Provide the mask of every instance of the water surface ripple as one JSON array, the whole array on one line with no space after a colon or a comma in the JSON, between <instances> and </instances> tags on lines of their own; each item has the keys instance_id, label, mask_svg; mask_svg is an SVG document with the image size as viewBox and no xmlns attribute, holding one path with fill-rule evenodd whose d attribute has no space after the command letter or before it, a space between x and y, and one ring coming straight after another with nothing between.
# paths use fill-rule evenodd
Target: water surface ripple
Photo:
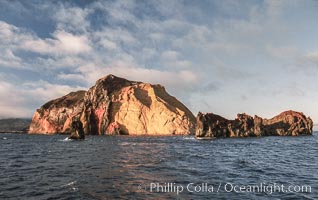
<instances>
[{"instance_id":1,"label":"water surface ripple","mask_svg":"<svg viewBox=\"0 0 318 200\"><path fill-rule=\"evenodd\" d=\"M64 141L66 136L58 135L50 136L42 135L0 134L0 199L172 199L297 199L318 199L318 160L317 156L318 148L318 136L316 132L313 136L289 137L270 137L235 139L219 139L207 141L200 141L190 137L140 137L120 136L116 137L96 136L88 136L85 141ZM224 186L228 183L241 186L261 184L306 185L311 185L311 192L303 193L275 192L271 193L259 192L226 192ZM158 183L162 186L166 183L172 183L185 187L181 193L150 190L151 183ZM206 183L214 188L213 192L189 192L186 187L191 182L194 186ZM220 185L220 190L216 192Z\"/></svg>"}]
</instances>

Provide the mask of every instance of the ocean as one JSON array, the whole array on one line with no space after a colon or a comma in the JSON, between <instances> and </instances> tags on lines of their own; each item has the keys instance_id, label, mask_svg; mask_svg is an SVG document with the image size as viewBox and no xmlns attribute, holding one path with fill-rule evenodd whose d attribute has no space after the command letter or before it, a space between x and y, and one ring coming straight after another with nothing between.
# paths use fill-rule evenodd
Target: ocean
<instances>
[{"instance_id":1,"label":"ocean","mask_svg":"<svg viewBox=\"0 0 318 200\"><path fill-rule=\"evenodd\" d=\"M318 132L312 136L286 137L235 138L208 140L197 140L192 136L165 137L129 136L87 136L84 141L74 141L66 140L66 135L52 135L0 134L0 199L124 199L318 199Z\"/></svg>"}]
</instances>

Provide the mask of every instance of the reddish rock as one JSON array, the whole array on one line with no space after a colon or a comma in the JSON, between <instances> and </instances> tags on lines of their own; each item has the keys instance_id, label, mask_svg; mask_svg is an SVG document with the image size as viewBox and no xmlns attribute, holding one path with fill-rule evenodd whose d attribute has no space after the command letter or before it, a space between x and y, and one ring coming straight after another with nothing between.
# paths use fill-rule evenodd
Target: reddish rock
<instances>
[{"instance_id":1,"label":"reddish rock","mask_svg":"<svg viewBox=\"0 0 318 200\"><path fill-rule=\"evenodd\" d=\"M119 135L120 133L120 126L117 122L114 122L110 123L107 129L107 132L110 134L115 135Z\"/></svg>"},{"instance_id":2,"label":"reddish rock","mask_svg":"<svg viewBox=\"0 0 318 200\"><path fill-rule=\"evenodd\" d=\"M111 75L109 75L98 80L95 85L87 91L82 91L74 92L60 98L51 101L45 104L35 112L30 126L29 133L49 134L64 133L68 134L72 132L71 125L74 120L80 120L85 134L96 134L100 135L109 134L115 134L144 135L142 134L157 135L189 134L194 132L195 117L181 102L168 94L163 86L146 83L131 81Z\"/></svg>"},{"instance_id":3,"label":"reddish rock","mask_svg":"<svg viewBox=\"0 0 318 200\"><path fill-rule=\"evenodd\" d=\"M73 117L77 116L82 110L83 99L86 91L79 91L77 92L73 92L60 98L50 101L43 105L41 108L37 109L33 116L29 129L29 133L41 133L45 134L64 133L71 133L71 125Z\"/></svg>"},{"instance_id":4,"label":"reddish rock","mask_svg":"<svg viewBox=\"0 0 318 200\"><path fill-rule=\"evenodd\" d=\"M242 114L238 114L236 120L229 120L222 117L218 115L212 113L202 114L200 111L197 116L196 133L196 137L242 137L265 136L289 136L308 135L312 134L313 123L311 119L306 117L303 113L292 111L286 111L270 119L264 119L260 117L256 116L252 117L244 113Z\"/></svg>"}]
</instances>

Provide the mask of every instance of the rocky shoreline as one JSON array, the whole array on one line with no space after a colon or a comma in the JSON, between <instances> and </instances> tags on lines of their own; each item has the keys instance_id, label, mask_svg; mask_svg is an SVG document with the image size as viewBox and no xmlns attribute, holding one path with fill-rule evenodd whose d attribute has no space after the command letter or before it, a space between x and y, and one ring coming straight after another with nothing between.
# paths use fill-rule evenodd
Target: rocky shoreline
<instances>
[{"instance_id":1,"label":"rocky shoreline","mask_svg":"<svg viewBox=\"0 0 318 200\"><path fill-rule=\"evenodd\" d=\"M96 135L153 135L157 136L168 135L194 135L198 138L252 137L273 135L284 136L311 135L312 133L313 121L302 113L294 111L286 111L271 119L266 119L256 116L252 117L245 114L238 114L236 120L229 120L215 114L209 113L205 114L199 113L196 119L187 107L174 97L168 94L163 86L127 80L113 75L109 75L98 80L95 85L87 91L81 91L73 92L57 99L52 100L46 103L35 111L29 129L29 134L70 134L72 138L84 138L87 134Z\"/></svg>"},{"instance_id":2,"label":"rocky shoreline","mask_svg":"<svg viewBox=\"0 0 318 200\"><path fill-rule=\"evenodd\" d=\"M212 113L202 114L200 111L197 116L196 131L196 137L218 138L237 137L248 137L271 136L289 136L308 135L312 135L313 130L313 123L310 117L306 117L303 113L289 110L291 111L286 111L270 119L264 119L256 115L252 117L244 113L242 114L238 114L236 120L229 120L222 117L218 115Z\"/></svg>"}]
</instances>

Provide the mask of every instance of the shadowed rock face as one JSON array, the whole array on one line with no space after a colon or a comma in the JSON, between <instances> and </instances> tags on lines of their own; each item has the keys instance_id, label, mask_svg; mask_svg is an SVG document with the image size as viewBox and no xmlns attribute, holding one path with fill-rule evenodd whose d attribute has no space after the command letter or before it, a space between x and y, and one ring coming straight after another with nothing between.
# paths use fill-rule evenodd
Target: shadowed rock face
<instances>
[{"instance_id":1,"label":"shadowed rock face","mask_svg":"<svg viewBox=\"0 0 318 200\"><path fill-rule=\"evenodd\" d=\"M85 137L83 129L83 125L81 121L78 121L74 120L71 125L73 130L72 131L71 135L70 135L69 139L85 139Z\"/></svg>"},{"instance_id":2,"label":"shadowed rock face","mask_svg":"<svg viewBox=\"0 0 318 200\"><path fill-rule=\"evenodd\" d=\"M189 134L194 132L195 117L182 103L175 98L169 95L161 85L153 85L146 83L131 81L111 75L109 75L98 80L95 85L87 91L82 91L74 92L60 98L51 101L45 104L35 112L30 126L29 133L51 134L60 133L72 133L71 125L74 119L79 119L83 126L83 130L85 134L96 134L100 135L109 134L122 134L137 135L141 134L160 135L185 134Z\"/></svg>"},{"instance_id":3,"label":"shadowed rock face","mask_svg":"<svg viewBox=\"0 0 318 200\"><path fill-rule=\"evenodd\" d=\"M293 111L286 111L276 116L271 119L264 119L260 117L256 116L252 117L246 114L238 114L236 120L229 120L217 115L211 113L203 114L200 111L197 116L196 133L196 137L243 137L266 136L290 136L307 135L311 135L312 133L313 124L312 120L301 113Z\"/></svg>"}]
</instances>

